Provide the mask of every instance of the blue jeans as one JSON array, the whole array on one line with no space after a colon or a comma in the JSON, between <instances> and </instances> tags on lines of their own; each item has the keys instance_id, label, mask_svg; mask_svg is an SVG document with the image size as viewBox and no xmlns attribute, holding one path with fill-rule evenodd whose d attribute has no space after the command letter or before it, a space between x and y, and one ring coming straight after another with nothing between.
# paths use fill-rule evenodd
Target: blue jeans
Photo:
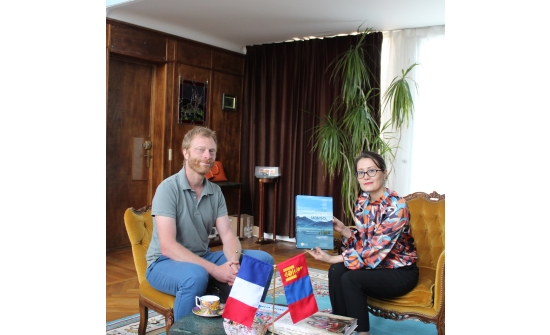
<instances>
[{"instance_id":1,"label":"blue jeans","mask_svg":"<svg viewBox=\"0 0 550 335\"><path fill-rule=\"evenodd\" d=\"M204 295L206 291L209 279L209 275L205 269L201 266L193 263L174 261L165 256L161 256L147 268L146 275L147 280L152 287L161 292L172 295L176 297L174 304L174 321L190 313L195 305L195 297ZM242 252L247 255L273 265L274 261L273 257L266 252L259 250L243 250ZM228 261L222 251L218 251L212 252L208 251L202 258L220 266ZM269 285L266 285L261 300L264 301ZM271 273L269 278L273 277L273 267Z\"/></svg>"}]
</instances>

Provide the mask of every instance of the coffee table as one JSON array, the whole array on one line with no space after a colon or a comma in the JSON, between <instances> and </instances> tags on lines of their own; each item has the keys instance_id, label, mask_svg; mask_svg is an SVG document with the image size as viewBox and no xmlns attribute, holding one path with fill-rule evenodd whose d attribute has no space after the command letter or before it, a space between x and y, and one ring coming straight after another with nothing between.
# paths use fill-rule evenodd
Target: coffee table
<instances>
[{"instance_id":1,"label":"coffee table","mask_svg":"<svg viewBox=\"0 0 550 335\"><path fill-rule=\"evenodd\" d=\"M170 329L167 335L191 335L189 334L198 335L226 335L223 325L223 317L204 317L198 316L192 313L190 313L175 322ZM266 335L272 334L269 330Z\"/></svg>"}]
</instances>

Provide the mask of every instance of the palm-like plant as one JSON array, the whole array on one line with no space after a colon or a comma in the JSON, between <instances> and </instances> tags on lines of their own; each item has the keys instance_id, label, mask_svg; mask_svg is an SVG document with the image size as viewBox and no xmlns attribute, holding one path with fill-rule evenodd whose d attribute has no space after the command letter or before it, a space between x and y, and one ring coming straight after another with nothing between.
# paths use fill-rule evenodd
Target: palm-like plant
<instances>
[{"instance_id":1,"label":"palm-like plant","mask_svg":"<svg viewBox=\"0 0 550 335\"><path fill-rule=\"evenodd\" d=\"M386 161L393 162L397 147L391 147L388 140L384 140L383 135L393 134L394 130L398 130L412 118L414 107L407 76L417 63L412 65L398 77L393 80L383 97L384 103L384 110L389 104L391 112L391 118L380 127L372 107L369 103L369 99L378 96L377 89L371 87L369 79L369 70L366 64L363 46L365 38L373 29L369 28L362 32L357 45L353 46L339 58L335 60L335 66L330 80L341 78L342 84L341 96L337 99L325 119L319 126L315 127L311 138L314 142L312 150L317 150L319 159L323 163L325 174L333 178L335 174L342 174L343 180L341 191L344 211L348 219L352 217L354 203L359 190L355 175L354 159L365 151L375 151L385 157ZM334 115L344 114L340 119ZM344 113L336 113L342 110Z\"/></svg>"}]
</instances>

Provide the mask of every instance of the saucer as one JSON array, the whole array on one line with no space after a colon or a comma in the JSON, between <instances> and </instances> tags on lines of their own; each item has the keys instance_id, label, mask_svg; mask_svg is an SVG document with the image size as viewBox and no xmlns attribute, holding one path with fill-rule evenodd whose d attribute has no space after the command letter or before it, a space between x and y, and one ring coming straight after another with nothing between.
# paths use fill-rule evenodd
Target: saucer
<instances>
[{"instance_id":1,"label":"saucer","mask_svg":"<svg viewBox=\"0 0 550 335\"><path fill-rule=\"evenodd\" d=\"M201 314L200 309L199 307L195 306L192 310L193 314L204 317L217 317L222 315L223 313L223 309L219 309L216 314Z\"/></svg>"}]
</instances>

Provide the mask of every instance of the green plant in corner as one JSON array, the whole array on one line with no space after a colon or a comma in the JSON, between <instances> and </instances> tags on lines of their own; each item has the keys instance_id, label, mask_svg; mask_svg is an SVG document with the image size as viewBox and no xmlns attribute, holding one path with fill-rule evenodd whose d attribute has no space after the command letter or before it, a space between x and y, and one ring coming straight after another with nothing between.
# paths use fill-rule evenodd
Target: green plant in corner
<instances>
[{"instance_id":1,"label":"green plant in corner","mask_svg":"<svg viewBox=\"0 0 550 335\"><path fill-rule=\"evenodd\" d=\"M311 138L313 145L312 149L317 151L319 159L323 164L325 172L331 178L338 174L342 174L343 182L341 190L344 212L349 220L353 214L353 205L359 191L358 185L355 175L354 159L365 151L374 151L384 156L389 165L393 162L398 145L391 147L390 142L394 136L403 125L408 126L409 119L413 117L414 104L407 76L417 63L411 65L406 71L402 71L402 76L394 78L383 97L383 110L390 106L391 116L386 123L380 126L381 121L376 118L377 113L369 103L370 99L379 96L376 88L372 87L369 77L370 73L365 61L364 46L366 36L373 31L370 27L360 33L360 26L358 31L361 35L357 44L345 52L333 62L335 66L330 79L341 78L342 85L341 94L335 101L329 113L319 126L314 127ZM417 88L419 86L413 81Z\"/></svg>"},{"instance_id":2,"label":"green plant in corner","mask_svg":"<svg viewBox=\"0 0 550 335\"><path fill-rule=\"evenodd\" d=\"M390 84L383 97L384 103L384 111L388 105L390 105L391 117L389 120L392 126L396 129L400 129L405 121L408 128L409 122L409 117L413 118L414 106L412 94L407 79L412 80L418 92L418 86L415 81L407 77L410 72L415 66L420 65L417 63L413 63L406 71L402 69L402 76L394 78Z\"/></svg>"}]
</instances>

